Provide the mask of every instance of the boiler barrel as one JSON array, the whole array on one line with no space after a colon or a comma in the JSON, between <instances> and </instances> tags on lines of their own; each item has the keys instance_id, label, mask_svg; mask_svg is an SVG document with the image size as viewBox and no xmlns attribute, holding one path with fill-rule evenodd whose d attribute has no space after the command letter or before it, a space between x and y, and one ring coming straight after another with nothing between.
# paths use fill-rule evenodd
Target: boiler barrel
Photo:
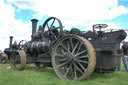
<instances>
[{"instance_id":1,"label":"boiler barrel","mask_svg":"<svg viewBox=\"0 0 128 85\"><path fill-rule=\"evenodd\" d=\"M26 42L26 47L27 51L26 49L27 52L31 52L34 53L32 52L43 53L49 51L50 45L50 44L43 41L35 41L31 42L31 41L27 43Z\"/></svg>"}]
</instances>

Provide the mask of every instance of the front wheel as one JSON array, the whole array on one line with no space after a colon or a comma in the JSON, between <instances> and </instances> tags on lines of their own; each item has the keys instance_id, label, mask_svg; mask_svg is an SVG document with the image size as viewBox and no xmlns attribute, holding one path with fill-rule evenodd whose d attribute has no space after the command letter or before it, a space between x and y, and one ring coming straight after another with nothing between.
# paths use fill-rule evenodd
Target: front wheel
<instances>
[{"instance_id":1,"label":"front wheel","mask_svg":"<svg viewBox=\"0 0 128 85\"><path fill-rule=\"evenodd\" d=\"M26 63L26 56L24 52L25 51L18 51L16 52L11 54L10 59L10 64L12 69L17 70L24 70Z\"/></svg>"}]
</instances>

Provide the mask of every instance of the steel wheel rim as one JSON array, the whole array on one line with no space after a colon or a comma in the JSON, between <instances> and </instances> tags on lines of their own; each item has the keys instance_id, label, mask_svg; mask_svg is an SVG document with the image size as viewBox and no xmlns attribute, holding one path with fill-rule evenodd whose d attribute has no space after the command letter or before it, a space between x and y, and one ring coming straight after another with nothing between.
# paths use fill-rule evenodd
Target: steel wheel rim
<instances>
[{"instance_id":1,"label":"steel wheel rim","mask_svg":"<svg viewBox=\"0 0 128 85\"><path fill-rule=\"evenodd\" d=\"M53 66L55 70L55 71L57 74L61 79L76 80L82 80L86 78L84 77L89 75L88 74L86 75L87 70L88 72L88 66L91 66L89 65L90 61L90 54L88 50L88 45L87 47L83 40L81 40L81 38L75 36L71 36L69 40L68 41L68 37L66 37L63 39L61 41L58 45L58 42L54 49L55 50L52 57ZM66 57L68 56L69 58ZM67 40L67 44L66 42ZM61 52L60 50L61 48Z\"/></svg>"}]
</instances>

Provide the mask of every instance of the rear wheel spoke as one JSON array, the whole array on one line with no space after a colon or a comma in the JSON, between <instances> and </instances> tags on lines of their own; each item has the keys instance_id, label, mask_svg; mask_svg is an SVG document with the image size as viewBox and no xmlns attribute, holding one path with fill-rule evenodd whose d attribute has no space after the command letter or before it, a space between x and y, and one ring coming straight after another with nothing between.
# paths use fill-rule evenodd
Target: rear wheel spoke
<instances>
[{"instance_id":1,"label":"rear wheel spoke","mask_svg":"<svg viewBox=\"0 0 128 85\"><path fill-rule=\"evenodd\" d=\"M59 60L62 62L63 61L67 61L65 60L67 59L63 58Z\"/></svg>"},{"instance_id":2,"label":"rear wheel spoke","mask_svg":"<svg viewBox=\"0 0 128 85\"><path fill-rule=\"evenodd\" d=\"M73 71L73 67L71 65L71 71L72 79L74 76Z\"/></svg>"},{"instance_id":3,"label":"rear wheel spoke","mask_svg":"<svg viewBox=\"0 0 128 85\"><path fill-rule=\"evenodd\" d=\"M87 64L88 62L89 61L77 60L78 62L85 63Z\"/></svg>"},{"instance_id":4,"label":"rear wheel spoke","mask_svg":"<svg viewBox=\"0 0 128 85\"><path fill-rule=\"evenodd\" d=\"M86 52L88 50L84 50L80 52L76 54L74 55L77 56L78 56Z\"/></svg>"},{"instance_id":5,"label":"rear wheel spoke","mask_svg":"<svg viewBox=\"0 0 128 85\"><path fill-rule=\"evenodd\" d=\"M75 64L77 70L82 74L85 73Z\"/></svg>"},{"instance_id":6,"label":"rear wheel spoke","mask_svg":"<svg viewBox=\"0 0 128 85\"><path fill-rule=\"evenodd\" d=\"M87 58L89 56L80 56L78 57L79 59L83 58Z\"/></svg>"},{"instance_id":7,"label":"rear wheel spoke","mask_svg":"<svg viewBox=\"0 0 128 85\"><path fill-rule=\"evenodd\" d=\"M77 71L75 63L74 66L74 80L77 79Z\"/></svg>"},{"instance_id":8,"label":"rear wheel spoke","mask_svg":"<svg viewBox=\"0 0 128 85\"><path fill-rule=\"evenodd\" d=\"M64 55L65 53L63 49L61 49L62 54Z\"/></svg>"},{"instance_id":9,"label":"rear wheel spoke","mask_svg":"<svg viewBox=\"0 0 128 85\"><path fill-rule=\"evenodd\" d=\"M73 51L73 45L72 38L70 38L71 48Z\"/></svg>"},{"instance_id":10,"label":"rear wheel spoke","mask_svg":"<svg viewBox=\"0 0 128 85\"><path fill-rule=\"evenodd\" d=\"M60 45L68 52L68 49L61 43Z\"/></svg>"},{"instance_id":11,"label":"rear wheel spoke","mask_svg":"<svg viewBox=\"0 0 128 85\"><path fill-rule=\"evenodd\" d=\"M68 52L70 52L70 43L68 43Z\"/></svg>"},{"instance_id":12,"label":"rear wheel spoke","mask_svg":"<svg viewBox=\"0 0 128 85\"><path fill-rule=\"evenodd\" d=\"M71 69L72 67L71 63L68 69L67 67L67 69L65 73L64 76L65 78Z\"/></svg>"},{"instance_id":13,"label":"rear wheel spoke","mask_svg":"<svg viewBox=\"0 0 128 85\"><path fill-rule=\"evenodd\" d=\"M63 57L63 54L56 53L56 56Z\"/></svg>"},{"instance_id":14,"label":"rear wheel spoke","mask_svg":"<svg viewBox=\"0 0 128 85\"><path fill-rule=\"evenodd\" d=\"M76 53L78 53L79 52L81 47L81 42L80 44Z\"/></svg>"},{"instance_id":15,"label":"rear wheel spoke","mask_svg":"<svg viewBox=\"0 0 128 85\"><path fill-rule=\"evenodd\" d=\"M79 62L78 61L79 66L85 71L86 70L84 66Z\"/></svg>"},{"instance_id":16,"label":"rear wheel spoke","mask_svg":"<svg viewBox=\"0 0 128 85\"><path fill-rule=\"evenodd\" d=\"M78 41L73 49L72 53L73 55L75 51L78 46L79 42Z\"/></svg>"},{"instance_id":17,"label":"rear wheel spoke","mask_svg":"<svg viewBox=\"0 0 128 85\"><path fill-rule=\"evenodd\" d=\"M64 65L66 65L66 62L62 62L64 63L57 65L57 68L59 68L63 66Z\"/></svg>"}]
</instances>

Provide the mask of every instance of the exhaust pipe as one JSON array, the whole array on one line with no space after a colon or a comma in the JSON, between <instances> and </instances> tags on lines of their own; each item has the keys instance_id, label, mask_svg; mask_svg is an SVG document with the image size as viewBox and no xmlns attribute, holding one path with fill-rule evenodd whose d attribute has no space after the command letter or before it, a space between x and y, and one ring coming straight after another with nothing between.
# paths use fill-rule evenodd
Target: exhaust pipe
<instances>
[{"instance_id":1,"label":"exhaust pipe","mask_svg":"<svg viewBox=\"0 0 128 85\"><path fill-rule=\"evenodd\" d=\"M13 36L10 36L10 41L9 48L13 47L12 46Z\"/></svg>"},{"instance_id":2,"label":"exhaust pipe","mask_svg":"<svg viewBox=\"0 0 128 85\"><path fill-rule=\"evenodd\" d=\"M31 20L32 22L32 38L34 34L35 33L36 33L37 24L38 20L37 19L33 19Z\"/></svg>"}]
</instances>

